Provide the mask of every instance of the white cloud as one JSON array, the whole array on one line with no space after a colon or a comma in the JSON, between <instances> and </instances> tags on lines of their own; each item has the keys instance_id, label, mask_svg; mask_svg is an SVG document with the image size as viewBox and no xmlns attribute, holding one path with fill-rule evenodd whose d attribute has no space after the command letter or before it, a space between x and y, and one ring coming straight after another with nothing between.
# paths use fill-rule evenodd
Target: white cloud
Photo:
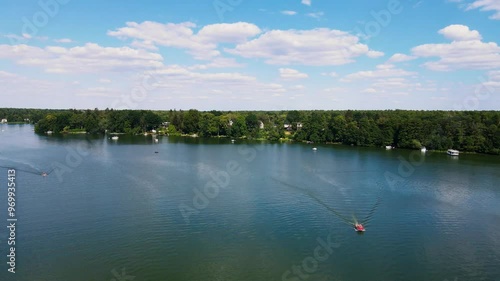
<instances>
[{"instance_id":1,"label":"white cloud","mask_svg":"<svg viewBox=\"0 0 500 281\"><path fill-rule=\"evenodd\" d=\"M76 92L76 96L81 97L105 97L112 98L110 97L116 98L120 97L120 94L122 94L118 89L106 87L90 87L85 89L81 89Z\"/></svg>"},{"instance_id":2,"label":"white cloud","mask_svg":"<svg viewBox=\"0 0 500 281\"><path fill-rule=\"evenodd\" d=\"M306 14L306 16L314 18L319 19L324 16L324 12L313 12L315 13L310 13Z\"/></svg>"},{"instance_id":3,"label":"white cloud","mask_svg":"<svg viewBox=\"0 0 500 281\"><path fill-rule=\"evenodd\" d=\"M178 24L170 23L165 24L148 21L140 23L132 22L128 22L126 27L120 28L114 31L108 31L108 35L122 39L126 39L133 38L135 45L142 43L143 46L148 46L151 50L155 45L185 49L196 59L208 60L220 55L220 53L217 49L219 43L240 43L244 42L249 38L257 35L262 32L256 25L244 22L240 22L229 24L225 23L208 25L204 26L198 33L194 33L195 23L187 22Z\"/></svg>"},{"instance_id":4,"label":"white cloud","mask_svg":"<svg viewBox=\"0 0 500 281\"><path fill-rule=\"evenodd\" d=\"M488 74L491 80L497 81L500 82L500 70L495 70L497 71L490 71Z\"/></svg>"},{"instance_id":5,"label":"white cloud","mask_svg":"<svg viewBox=\"0 0 500 281\"><path fill-rule=\"evenodd\" d=\"M158 47L152 41L148 40L141 41L139 40L134 40L130 45L130 46L138 49L142 49L156 51L158 50Z\"/></svg>"},{"instance_id":6,"label":"white cloud","mask_svg":"<svg viewBox=\"0 0 500 281\"><path fill-rule=\"evenodd\" d=\"M245 65L237 62L232 58L217 57L213 59L213 60L206 64L200 64L194 65L189 67L189 69L196 70L204 70L212 68L235 68L244 67Z\"/></svg>"},{"instance_id":7,"label":"white cloud","mask_svg":"<svg viewBox=\"0 0 500 281\"><path fill-rule=\"evenodd\" d=\"M302 0L301 3L308 6L311 6L312 2L312 0Z\"/></svg>"},{"instance_id":8,"label":"white cloud","mask_svg":"<svg viewBox=\"0 0 500 281\"><path fill-rule=\"evenodd\" d=\"M112 82L110 79L102 78L97 81L100 83L107 84Z\"/></svg>"},{"instance_id":9,"label":"white cloud","mask_svg":"<svg viewBox=\"0 0 500 281\"><path fill-rule=\"evenodd\" d=\"M170 23L164 24L147 21L142 23L128 22L126 27L119 28L115 31L108 31L108 35L122 39L126 39L130 38L134 39L136 43L140 40L146 45L158 45L177 48L186 49L195 57L204 59L219 55L220 53L215 50L216 45L212 43L202 43L198 40L194 40L195 36L192 29L197 26L194 23L188 22L177 24Z\"/></svg>"},{"instance_id":10,"label":"white cloud","mask_svg":"<svg viewBox=\"0 0 500 281\"><path fill-rule=\"evenodd\" d=\"M74 41L68 38L62 38L60 39L55 39L54 42L61 43L73 43Z\"/></svg>"},{"instance_id":11,"label":"white cloud","mask_svg":"<svg viewBox=\"0 0 500 281\"><path fill-rule=\"evenodd\" d=\"M178 65L171 65L163 68L152 73L156 82L153 86L159 89L160 95L174 97L195 95L208 95L219 94L226 98L231 98L242 99L246 97L254 97L258 100L268 94L283 93L287 91L283 85L275 83L265 83L258 81L256 77L236 72L212 73L200 73ZM161 91L161 89L168 89L168 91Z\"/></svg>"},{"instance_id":12,"label":"white cloud","mask_svg":"<svg viewBox=\"0 0 500 281\"><path fill-rule=\"evenodd\" d=\"M10 59L21 65L40 67L47 72L60 73L70 73L95 72L96 70L121 72L129 70L134 71L138 71L150 68L154 68L162 66L163 59L161 55L127 47L113 48L115 47L103 47L92 43L88 43L83 46L69 48L50 46L42 48L25 45L0 45L0 59Z\"/></svg>"},{"instance_id":13,"label":"white cloud","mask_svg":"<svg viewBox=\"0 0 500 281\"><path fill-rule=\"evenodd\" d=\"M397 53L392 56L391 57L388 61L389 62L393 62L393 63L397 62L401 62L410 61L416 59L416 57L403 54L399 53Z\"/></svg>"},{"instance_id":14,"label":"white cloud","mask_svg":"<svg viewBox=\"0 0 500 281\"><path fill-rule=\"evenodd\" d=\"M10 104L16 99L23 101L23 106L39 108L41 100L44 101L49 95L51 101L57 94L61 90L60 86L55 83L38 79L34 79L24 76L0 70L0 83L2 86L2 97L13 97L11 98L2 98L2 106L9 107L20 107L20 104Z\"/></svg>"},{"instance_id":15,"label":"white cloud","mask_svg":"<svg viewBox=\"0 0 500 281\"><path fill-rule=\"evenodd\" d=\"M306 73L302 73L297 70L288 68L279 68L280 76L283 79L301 79L308 78L308 76Z\"/></svg>"},{"instance_id":16,"label":"white cloud","mask_svg":"<svg viewBox=\"0 0 500 281\"><path fill-rule=\"evenodd\" d=\"M295 11L285 10L280 12L285 15L289 15L292 16L297 14L297 12Z\"/></svg>"},{"instance_id":17,"label":"white cloud","mask_svg":"<svg viewBox=\"0 0 500 281\"><path fill-rule=\"evenodd\" d=\"M500 70L495 70L497 71L492 71L488 72L488 77L489 77L488 81L484 81L482 85L483 86L487 89L485 90L488 91L491 93L495 90L500 90Z\"/></svg>"},{"instance_id":18,"label":"white cloud","mask_svg":"<svg viewBox=\"0 0 500 281\"><path fill-rule=\"evenodd\" d=\"M422 89L421 83L416 82L406 78L407 77L381 77L373 80L369 87L361 91L362 93L375 94L380 97L408 96L412 93L420 93L428 91L430 89Z\"/></svg>"},{"instance_id":19,"label":"white cloud","mask_svg":"<svg viewBox=\"0 0 500 281\"><path fill-rule=\"evenodd\" d=\"M325 88L323 91L329 93L344 93L349 90L347 88L339 87L333 87L329 88Z\"/></svg>"},{"instance_id":20,"label":"white cloud","mask_svg":"<svg viewBox=\"0 0 500 281\"><path fill-rule=\"evenodd\" d=\"M11 45L15 45L23 43L26 43L31 40L43 41L47 41L49 38L46 36L37 36L33 37L32 35L25 33L24 33L20 35L12 34L0 35L2 36L9 39L11 44Z\"/></svg>"},{"instance_id":21,"label":"white cloud","mask_svg":"<svg viewBox=\"0 0 500 281\"><path fill-rule=\"evenodd\" d=\"M482 39L482 38L480 34L477 30L470 30L468 26L454 24L456 25L450 25L438 31L439 34L442 34L445 38L456 41L480 40Z\"/></svg>"},{"instance_id":22,"label":"white cloud","mask_svg":"<svg viewBox=\"0 0 500 281\"><path fill-rule=\"evenodd\" d=\"M338 74L335 72L330 72L328 73L321 73L322 76L326 76L333 77L333 78L338 77Z\"/></svg>"},{"instance_id":23,"label":"white cloud","mask_svg":"<svg viewBox=\"0 0 500 281\"><path fill-rule=\"evenodd\" d=\"M253 24L244 22L238 22L229 24L227 23L215 24L204 26L198 33L195 39L202 42L215 43L213 44L224 43L238 43L245 42L249 38L253 37L261 33L260 28Z\"/></svg>"},{"instance_id":24,"label":"white cloud","mask_svg":"<svg viewBox=\"0 0 500 281\"><path fill-rule=\"evenodd\" d=\"M376 89L372 88L367 88L363 90L362 93L377 93L378 91Z\"/></svg>"},{"instance_id":25,"label":"white cloud","mask_svg":"<svg viewBox=\"0 0 500 281\"><path fill-rule=\"evenodd\" d=\"M482 11L494 11L494 14L489 19L500 20L500 1L496 0L477 0L472 3L471 3L467 6L466 10L480 9Z\"/></svg>"},{"instance_id":26,"label":"white cloud","mask_svg":"<svg viewBox=\"0 0 500 281\"><path fill-rule=\"evenodd\" d=\"M288 89L295 91L301 91L306 89L307 88L303 85L296 85L292 86Z\"/></svg>"},{"instance_id":27,"label":"white cloud","mask_svg":"<svg viewBox=\"0 0 500 281\"><path fill-rule=\"evenodd\" d=\"M384 53L379 51L374 51L370 50L366 55L371 58L376 58L384 56Z\"/></svg>"},{"instance_id":28,"label":"white cloud","mask_svg":"<svg viewBox=\"0 0 500 281\"><path fill-rule=\"evenodd\" d=\"M478 33L450 31L450 29L442 33L449 38L453 38L456 40L448 44L428 44L417 46L412 49L412 55L419 57L436 57L440 60L423 63L426 68L437 71L448 71L458 69L491 69L500 67L500 47L494 42L485 43L479 40L480 34ZM460 30L465 31L470 29L459 28Z\"/></svg>"},{"instance_id":29,"label":"white cloud","mask_svg":"<svg viewBox=\"0 0 500 281\"><path fill-rule=\"evenodd\" d=\"M347 75L339 80L342 82L352 82L356 80L369 79L379 78L396 77L411 76L417 73L407 71L402 69L395 68L395 66L391 64L381 64L376 67L376 70L365 71L361 71Z\"/></svg>"},{"instance_id":30,"label":"white cloud","mask_svg":"<svg viewBox=\"0 0 500 281\"><path fill-rule=\"evenodd\" d=\"M264 33L257 38L247 42L238 45L232 49L226 48L225 51L231 54L238 55L247 58L264 58L268 64L288 65L292 64L313 65L319 66L324 65L341 65L353 62L356 57L367 55L378 55L381 53L371 51L368 46L359 42L359 38L346 32L324 28L309 30L272 30Z\"/></svg>"}]
</instances>

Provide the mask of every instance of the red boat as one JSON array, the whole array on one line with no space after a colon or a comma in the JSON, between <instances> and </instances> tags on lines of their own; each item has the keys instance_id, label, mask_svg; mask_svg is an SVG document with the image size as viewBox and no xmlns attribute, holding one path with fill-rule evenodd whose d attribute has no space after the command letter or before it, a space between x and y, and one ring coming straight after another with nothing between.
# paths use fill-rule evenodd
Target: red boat
<instances>
[{"instance_id":1,"label":"red boat","mask_svg":"<svg viewBox=\"0 0 500 281\"><path fill-rule=\"evenodd\" d=\"M360 232L365 232L365 229L363 225L359 223L355 223L355 231Z\"/></svg>"}]
</instances>

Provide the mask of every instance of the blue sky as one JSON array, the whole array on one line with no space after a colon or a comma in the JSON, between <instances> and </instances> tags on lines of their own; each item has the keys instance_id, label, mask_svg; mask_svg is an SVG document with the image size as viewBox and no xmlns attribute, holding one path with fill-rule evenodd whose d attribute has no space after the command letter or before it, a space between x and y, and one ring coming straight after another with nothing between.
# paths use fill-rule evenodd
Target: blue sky
<instances>
[{"instance_id":1,"label":"blue sky","mask_svg":"<svg viewBox=\"0 0 500 281\"><path fill-rule=\"evenodd\" d=\"M500 0L373 0L369 1L295 0L260 0L110 1L42 0L38 1L1 1L0 18L0 107L169 109L234 110L344 109L500 110Z\"/></svg>"}]
</instances>

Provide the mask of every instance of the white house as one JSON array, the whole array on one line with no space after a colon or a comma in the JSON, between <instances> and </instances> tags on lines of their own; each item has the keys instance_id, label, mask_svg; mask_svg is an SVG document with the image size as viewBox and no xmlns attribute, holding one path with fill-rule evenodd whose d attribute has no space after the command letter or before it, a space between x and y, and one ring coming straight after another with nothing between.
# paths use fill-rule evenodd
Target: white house
<instances>
[{"instance_id":1,"label":"white house","mask_svg":"<svg viewBox=\"0 0 500 281\"><path fill-rule=\"evenodd\" d=\"M265 127L263 122L261 121L259 121L259 129L264 129L264 127Z\"/></svg>"}]
</instances>

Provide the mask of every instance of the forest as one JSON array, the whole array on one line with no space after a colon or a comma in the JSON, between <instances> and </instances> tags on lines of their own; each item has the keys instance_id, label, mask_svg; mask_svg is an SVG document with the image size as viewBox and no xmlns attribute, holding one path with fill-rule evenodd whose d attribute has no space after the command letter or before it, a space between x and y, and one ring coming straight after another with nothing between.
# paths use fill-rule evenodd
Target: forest
<instances>
[{"instance_id":1,"label":"forest","mask_svg":"<svg viewBox=\"0 0 500 281\"><path fill-rule=\"evenodd\" d=\"M162 111L140 110L122 110L104 109L85 110L17 109L5 108L0 110L0 119L6 119L10 122L23 122L35 124L35 133L42 134L51 131L55 133L84 133L95 134L114 133L139 134L156 130L159 134L178 135L190 135L202 137L223 137L257 139L263 139L273 141L283 140L304 141L319 143L335 143L360 146L382 146L391 145L398 148L418 149L423 146L431 150L446 150L451 148L463 151L500 155L500 111L451 111L363 110L325 111L312 110L308 111L220 111L176 110Z\"/></svg>"}]
</instances>

